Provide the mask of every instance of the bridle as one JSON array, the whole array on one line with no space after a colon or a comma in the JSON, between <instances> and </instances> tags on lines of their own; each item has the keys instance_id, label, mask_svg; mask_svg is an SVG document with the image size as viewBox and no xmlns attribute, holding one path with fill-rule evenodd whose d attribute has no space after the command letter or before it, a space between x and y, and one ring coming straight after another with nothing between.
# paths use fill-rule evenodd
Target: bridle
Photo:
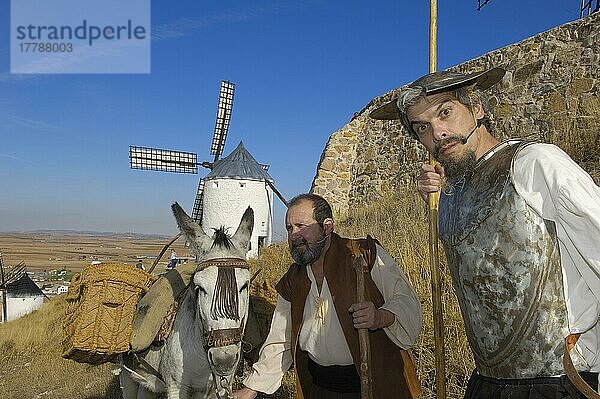
<instances>
[{"instance_id":1,"label":"bridle","mask_svg":"<svg viewBox=\"0 0 600 399\"><path fill-rule=\"evenodd\" d=\"M242 318L241 322L239 327L226 329L208 330L207 329L203 322L201 323L203 331L204 343L205 349L215 348L240 343L243 337L245 325L245 320ZM249 270L249 265L245 259L233 258L221 258L219 259L214 259L201 262L197 267L196 272L201 271L209 267L226 268L239 268Z\"/></svg>"},{"instance_id":2,"label":"bridle","mask_svg":"<svg viewBox=\"0 0 600 399\"><path fill-rule=\"evenodd\" d=\"M206 351L212 348L217 348L242 342L245 326L245 321L243 317L238 328L207 330L201 317L200 319L204 341L204 347ZM197 272L213 266L220 268L240 268L249 270L249 266L245 259L233 258L221 258L201 262L196 269ZM148 370L152 374L164 383L162 375L149 363L141 356L133 353L134 358ZM232 399L231 387L227 382L226 376L220 376L218 385L227 392L227 397ZM177 312L179 306L175 306L175 312ZM217 389L217 398L221 397ZM257 272L252 279L259 273ZM215 381L217 380L217 376L215 376ZM194 283L191 281L190 286Z\"/></svg>"}]
</instances>

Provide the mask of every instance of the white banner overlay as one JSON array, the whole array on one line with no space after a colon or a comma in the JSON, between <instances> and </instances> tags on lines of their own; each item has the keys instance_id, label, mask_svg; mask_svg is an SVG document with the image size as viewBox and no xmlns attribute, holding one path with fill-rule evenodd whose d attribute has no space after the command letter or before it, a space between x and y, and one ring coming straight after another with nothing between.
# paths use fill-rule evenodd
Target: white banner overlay
<instances>
[{"instance_id":1,"label":"white banner overlay","mask_svg":"<svg viewBox=\"0 0 600 399\"><path fill-rule=\"evenodd\" d=\"M16 74L106 73L150 73L151 34L150 15L150 0L11 0L11 29L10 33L11 61L11 73Z\"/></svg>"}]
</instances>

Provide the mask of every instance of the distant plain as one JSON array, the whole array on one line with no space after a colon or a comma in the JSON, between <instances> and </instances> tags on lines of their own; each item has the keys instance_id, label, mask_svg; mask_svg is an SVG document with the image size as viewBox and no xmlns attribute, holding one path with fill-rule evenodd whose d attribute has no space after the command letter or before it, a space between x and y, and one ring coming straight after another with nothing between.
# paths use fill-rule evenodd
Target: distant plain
<instances>
[{"instance_id":1,"label":"distant plain","mask_svg":"<svg viewBox=\"0 0 600 399\"><path fill-rule=\"evenodd\" d=\"M45 232L0 233L0 250L5 267L9 268L16 265L21 261L25 262L28 271L68 270L76 272L82 269L93 261L110 262L121 262L135 265L140 258L147 270L161 250L169 241L171 237L123 234L61 232L43 231ZM185 246L185 240L180 238L166 251L157 267L157 271L164 269L171 255L171 249L175 250L179 257L190 257L191 253Z\"/></svg>"}]
</instances>

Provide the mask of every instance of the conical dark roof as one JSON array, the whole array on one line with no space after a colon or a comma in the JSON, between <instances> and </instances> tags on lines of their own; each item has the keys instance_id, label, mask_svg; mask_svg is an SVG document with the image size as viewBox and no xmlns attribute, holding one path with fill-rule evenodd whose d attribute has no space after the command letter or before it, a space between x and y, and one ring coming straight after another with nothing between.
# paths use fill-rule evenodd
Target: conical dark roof
<instances>
[{"instance_id":1,"label":"conical dark roof","mask_svg":"<svg viewBox=\"0 0 600 399\"><path fill-rule=\"evenodd\" d=\"M45 296L41 290L31 279L27 274L28 273L23 273L20 278L6 285L7 291L12 297L24 297L41 296Z\"/></svg>"},{"instance_id":2,"label":"conical dark roof","mask_svg":"<svg viewBox=\"0 0 600 399\"><path fill-rule=\"evenodd\" d=\"M213 166L212 171L204 178L208 180L219 178L231 178L253 180L268 180L273 182L272 178L245 148L241 141L237 148L226 157L217 161Z\"/></svg>"}]
</instances>

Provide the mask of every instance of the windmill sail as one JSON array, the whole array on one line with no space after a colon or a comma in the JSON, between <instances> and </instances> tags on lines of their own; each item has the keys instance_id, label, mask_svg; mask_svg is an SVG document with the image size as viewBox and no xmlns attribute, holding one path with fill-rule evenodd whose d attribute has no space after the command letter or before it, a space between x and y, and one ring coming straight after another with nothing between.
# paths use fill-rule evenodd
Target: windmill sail
<instances>
[{"instance_id":1,"label":"windmill sail","mask_svg":"<svg viewBox=\"0 0 600 399\"><path fill-rule=\"evenodd\" d=\"M192 217L197 223L201 224L202 220L203 208L203 201L204 187L205 181L204 179L200 179L192 213Z\"/></svg>"},{"instance_id":2,"label":"windmill sail","mask_svg":"<svg viewBox=\"0 0 600 399\"><path fill-rule=\"evenodd\" d=\"M198 174L197 154L193 153L143 147L130 146L129 154L130 162L130 168L134 169L151 170L169 172L185 173Z\"/></svg>"},{"instance_id":3,"label":"windmill sail","mask_svg":"<svg viewBox=\"0 0 600 399\"><path fill-rule=\"evenodd\" d=\"M2 288L6 288L7 285L21 278L24 273L26 273L26 265L23 260L19 264L13 267L5 272L3 265L2 276Z\"/></svg>"},{"instance_id":4,"label":"windmill sail","mask_svg":"<svg viewBox=\"0 0 600 399\"><path fill-rule=\"evenodd\" d=\"M235 87L234 83L227 81L221 81L220 93L217 112L217 115L211 148L211 152L210 154L215 156L214 161L217 161L220 157L222 155L228 130L232 110Z\"/></svg>"}]
</instances>

